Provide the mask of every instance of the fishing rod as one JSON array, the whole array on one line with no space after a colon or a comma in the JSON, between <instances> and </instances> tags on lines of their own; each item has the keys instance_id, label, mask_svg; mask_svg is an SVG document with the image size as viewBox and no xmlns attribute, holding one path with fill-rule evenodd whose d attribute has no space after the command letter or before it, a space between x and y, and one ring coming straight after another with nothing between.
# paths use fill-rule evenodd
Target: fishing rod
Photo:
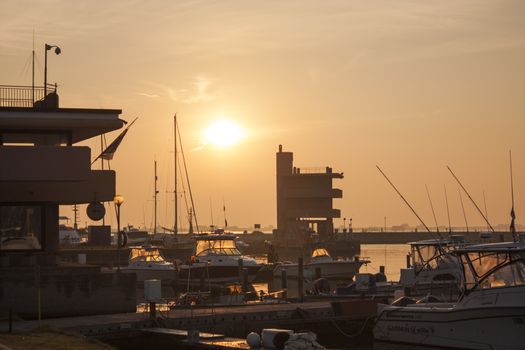
<instances>
[{"instance_id":1,"label":"fishing rod","mask_svg":"<svg viewBox=\"0 0 525 350\"><path fill-rule=\"evenodd\" d=\"M449 209L448 198L446 189L446 185L444 183L444 191L446 203L447 213L449 228L449 233L453 232L452 231L451 226L450 214Z\"/></svg>"},{"instance_id":2,"label":"fishing rod","mask_svg":"<svg viewBox=\"0 0 525 350\"><path fill-rule=\"evenodd\" d=\"M437 232L439 232L439 228L437 220L434 209L432 201L430 195L429 190L427 185L425 183L425 186L427 194L429 201L433 216L436 227Z\"/></svg>"},{"instance_id":3,"label":"fishing rod","mask_svg":"<svg viewBox=\"0 0 525 350\"><path fill-rule=\"evenodd\" d=\"M486 222L492 232L495 232L494 228L492 226L486 217L480 209L469 193L456 176L448 165L447 164L447 168L451 174L458 183L463 190L474 205L475 207Z\"/></svg>"},{"instance_id":4,"label":"fishing rod","mask_svg":"<svg viewBox=\"0 0 525 350\"><path fill-rule=\"evenodd\" d=\"M462 198L461 191L459 187L458 188L458 192L462 209L463 214L466 227L466 232L469 232L469 228L466 214L463 201Z\"/></svg>"},{"instance_id":5,"label":"fishing rod","mask_svg":"<svg viewBox=\"0 0 525 350\"><path fill-rule=\"evenodd\" d=\"M394 189L401 198L405 203L411 210L428 232L432 232L431 231L421 218L405 198L390 180L387 176L381 169L380 167L376 165L376 166L379 171L385 178L388 182ZM440 234L438 231L438 235L442 238Z\"/></svg>"}]
</instances>

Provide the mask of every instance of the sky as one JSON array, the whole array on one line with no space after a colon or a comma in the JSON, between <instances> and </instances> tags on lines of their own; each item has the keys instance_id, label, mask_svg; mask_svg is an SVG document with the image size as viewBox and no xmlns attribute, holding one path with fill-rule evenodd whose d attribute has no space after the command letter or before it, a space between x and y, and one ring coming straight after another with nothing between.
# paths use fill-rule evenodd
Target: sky
<instances>
[{"instance_id":1,"label":"sky","mask_svg":"<svg viewBox=\"0 0 525 350\"><path fill-rule=\"evenodd\" d=\"M159 225L173 226L173 115L177 112L199 223L222 223L224 201L229 224L239 226L276 225L275 182L275 154L279 144L293 153L297 167L332 167L346 176L333 184L343 190L343 199L336 199L333 204L358 227L383 225L418 224L415 217L375 168L379 164L429 226L434 225L425 185L429 188L439 225L448 225L444 191L446 185L452 226L464 225L457 184L445 168L449 165L482 208L484 192L490 223L508 223L511 204L509 165L509 149L513 152L515 195L517 222L525 220L525 137L525 2L520 0L388 1L335 1L313 0L289 1L127 1L7 0L0 2L0 84L31 85L29 61L34 39L37 57L36 81L43 80L44 42L61 46L62 55L49 55L48 81L58 83L61 107L115 108L124 110L120 117L128 121L139 117L121 145L110 166L117 171L117 192L126 198L122 210L122 223L152 226L153 162L158 160ZM204 130L219 119L228 120L244 130L244 137L237 143L223 149L203 142ZM483 225L483 219L463 196L469 225ZM96 157L100 148L99 139L85 143L93 148L92 157ZM80 221L88 221L82 208ZM109 142L119 133L106 135ZM69 206L61 211L71 216Z\"/></svg>"}]
</instances>

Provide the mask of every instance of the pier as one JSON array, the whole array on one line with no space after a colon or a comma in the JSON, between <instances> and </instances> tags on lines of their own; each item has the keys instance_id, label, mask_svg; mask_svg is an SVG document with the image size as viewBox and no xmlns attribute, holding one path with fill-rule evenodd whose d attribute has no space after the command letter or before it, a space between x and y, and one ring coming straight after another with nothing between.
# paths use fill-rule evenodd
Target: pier
<instances>
[{"instance_id":1,"label":"pier","mask_svg":"<svg viewBox=\"0 0 525 350\"><path fill-rule=\"evenodd\" d=\"M259 332L265 328L283 328L297 331L304 330L310 330L316 333L322 343L334 342L334 337L341 338L340 332L351 334L357 333L365 327L365 322L375 316L377 300L331 301L327 300L301 303L253 304L238 306L211 306L204 307L168 310L164 311L157 310L154 318L149 312L139 313L130 313L47 319L41 323L37 320L16 322L11 326L14 332L28 332L42 325L49 327L77 333L90 337L97 337L105 342L118 344L119 342L140 341L144 336L144 330L153 328L176 329L183 330L196 329L202 332L220 333L230 337L244 338L251 331ZM0 327L3 331L7 331L9 327L8 322L1 322ZM371 337L369 331L363 332L356 337Z\"/></svg>"}]
</instances>

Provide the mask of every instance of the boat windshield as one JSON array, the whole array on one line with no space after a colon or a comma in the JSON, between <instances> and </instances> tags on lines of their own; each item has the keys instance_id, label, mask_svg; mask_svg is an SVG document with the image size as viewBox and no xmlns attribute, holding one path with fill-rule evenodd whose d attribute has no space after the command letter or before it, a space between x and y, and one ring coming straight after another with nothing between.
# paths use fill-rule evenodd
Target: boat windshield
<instances>
[{"instance_id":1,"label":"boat windshield","mask_svg":"<svg viewBox=\"0 0 525 350\"><path fill-rule=\"evenodd\" d=\"M129 260L132 261L158 262L163 262L165 261L160 252L158 249L144 248L132 248L130 253L130 257Z\"/></svg>"},{"instance_id":2,"label":"boat windshield","mask_svg":"<svg viewBox=\"0 0 525 350\"><path fill-rule=\"evenodd\" d=\"M312 256L314 258L318 257L322 257L326 256L328 257L330 256L326 249L322 248L318 248L313 251Z\"/></svg>"},{"instance_id":3,"label":"boat windshield","mask_svg":"<svg viewBox=\"0 0 525 350\"><path fill-rule=\"evenodd\" d=\"M230 239L227 240L215 239L213 240L198 240L196 244L196 256L211 255L241 255L240 251L237 248L234 240Z\"/></svg>"},{"instance_id":4,"label":"boat windshield","mask_svg":"<svg viewBox=\"0 0 525 350\"><path fill-rule=\"evenodd\" d=\"M483 289L490 288L514 286L521 285L525 285L525 262L521 254L514 252L471 252L461 255L461 260L465 276L466 289L472 289L478 286Z\"/></svg>"}]
</instances>

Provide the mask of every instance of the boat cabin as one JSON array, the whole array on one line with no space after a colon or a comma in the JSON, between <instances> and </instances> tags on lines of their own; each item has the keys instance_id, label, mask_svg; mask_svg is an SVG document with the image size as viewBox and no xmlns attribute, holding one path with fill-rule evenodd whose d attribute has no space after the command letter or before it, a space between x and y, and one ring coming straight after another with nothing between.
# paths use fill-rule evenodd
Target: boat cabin
<instances>
[{"instance_id":1,"label":"boat cabin","mask_svg":"<svg viewBox=\"0 0 525 350\"><path fill-rule=\"evenodd\" d=\"M423 241L413 242L409 243L411 248L411 254L413 266L415 270L416 275L421 272L435 270L439 268L450 267L457 264L454 257L449 254L449 249L448 247L449 241L443 240L425 240Z\"/></svg>"},{"instance_id":2,"label":"boat cabin","mask_svg":"<svg viewBox=\"0 0 525 350\"><path fill-rule=\"evenodd\" d=\"M129 263L145 262L166 262L160 251L157 247L149 247L145 246L143 247L131 247L130 252Z\"/></svg>"},{"instance_id":3,"label":"boat cabin","mask_svg":"<svg viewBox=\"0 0 525 350\"><path fill-rule=\"evenodd\" d=\"M472 246L454 252L460 258L464 276L464 286L466 294L474 290L525 285L525 245L516 243L498 243Z\"/></svg>"},{"instance_id":4,"label":"boat cabin","mask_svg":"<svg viewBox=\"0 0 525 350\"><path fill-rule=\"evenodd\" d=\"M234 235L203 235L193 238L196 240L195 255L197 257L207 256L212 255L221 255L240 256L241 254L237 247L235 242L236 236Z\"/></svg>"}]
</instances>

